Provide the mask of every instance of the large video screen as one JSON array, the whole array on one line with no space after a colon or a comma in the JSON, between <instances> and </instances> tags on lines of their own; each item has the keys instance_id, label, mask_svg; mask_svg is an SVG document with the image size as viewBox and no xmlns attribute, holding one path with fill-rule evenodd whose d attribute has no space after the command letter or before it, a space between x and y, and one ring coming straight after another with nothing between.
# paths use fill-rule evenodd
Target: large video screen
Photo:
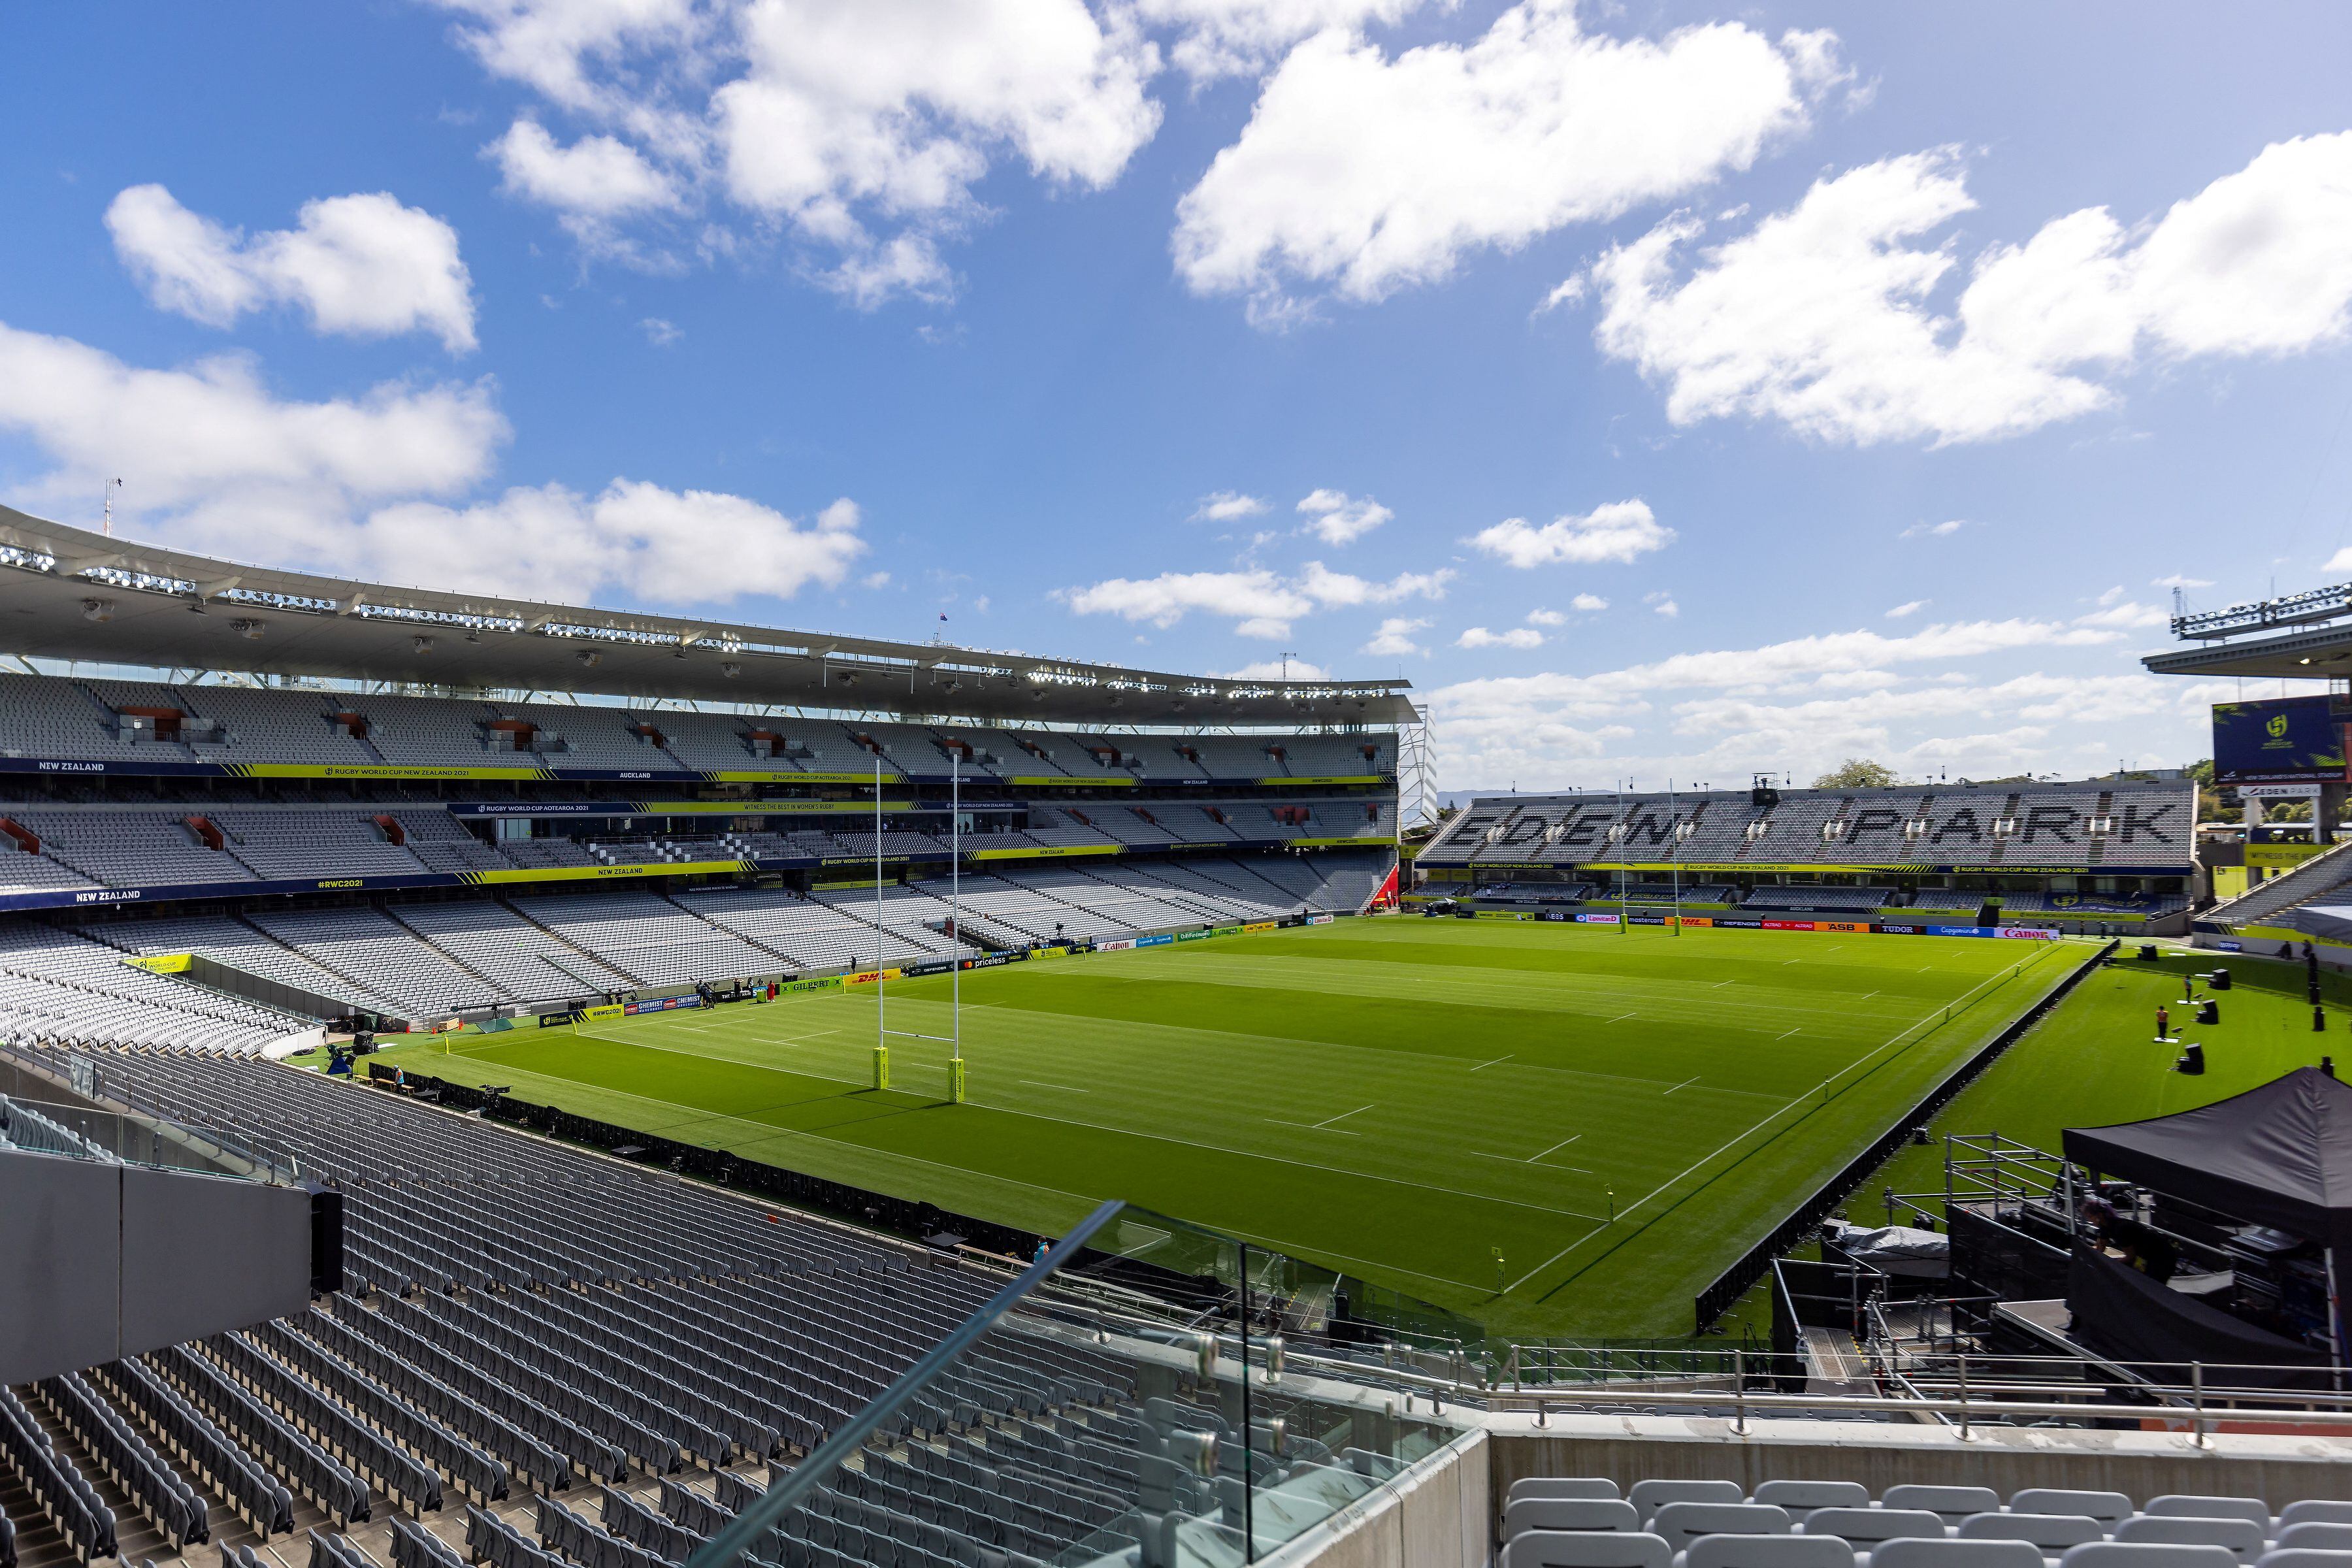
<instances>
[{"instance_id":1,"label":"large video screen","mask_svg":"<svg viewBox=\"0 0 2352 1568\"><path fill-rule=\"evenodd\" d=\"M2218 782L2224 783L2342 781L2347 778L2346 712L2326 695L2214 705L2212 711L2214 766Z\"/></svg>"}]
</instances>

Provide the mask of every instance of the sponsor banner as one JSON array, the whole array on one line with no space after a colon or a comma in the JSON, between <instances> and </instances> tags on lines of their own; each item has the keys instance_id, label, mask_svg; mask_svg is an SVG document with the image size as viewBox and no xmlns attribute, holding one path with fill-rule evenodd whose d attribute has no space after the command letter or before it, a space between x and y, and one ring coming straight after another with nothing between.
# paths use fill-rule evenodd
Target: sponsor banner
<instances>
[{"instance_id":1,"label":"sponsor banner","mask_svg":"<svg viewBox=\"0 0 2352 1568\"><path fill-rule=\"evenodd\" d=\"M140 956L125 956L121 962L126 964L158 973L184 973L192 967L194 955L190 953L177 953Z\"/></svg>"},{"instance_id":2,"label":"sponsor banner","mask_svg":"<svg viewBox=\"0 0 2352 1568\"><path fill-rule=\"evenodd\" d=\"M573 1016L577 1022L589 1023L604 1021L625 1016L624 1005L594 1005L578 1009Z\"/></svg>"},{"instance_id":3,"label":"sponsor banner","mask_svg":"<svg viewBox=\"0 0 2352 1568\"><path fill-rule=\"evenodd\" d=\"M1319 847L1393 847L1394 840L1392 836L1362 836L1358 837L1308 837L1295 838L1285 841L1291 847L1306 848Z\"/></svg>"},{"instance_id":4,"label":"sponsor banner","mask_svg":"<svg viewBox=\"0 0 2352 1568\"><path fill-rule=\"evenodd\" d=\"M1712 917L1703 916L1683 916L1682 924L1686 927L1711 928L1716 922Z\"/></svg>"},{"instance_id":5,"label":"sponsor banner","mask_svg":"<svg viewBox=\"0 0 2352 1568\"><path fill-rule=\"evenodd\" d=\"M1663 926L1667 923L1667 917L1663 915L1642 913L1634 913L1623 917L1623 923L1638 925Z\"/></svg>"},{"instance_id":6,"label":"sponsor banner","mask_svg":"<svg viewBox=\"0 0 2352 1568\"><path fill-rule=\"evenodd\" d=\"M766 783L872 784L876 776L872 770L854 773L834 772L803 772L788 769L769 770L727 770L709 772L688 776L712 783ZM905 783L904 776L893 766L886 766L882 773L886 783Z\"/></svg>"},{"instance_id":7,"label":"sponsor banner","mask_svg":"<svg viewBox=\"0 0 2352 1568\"><path fill-rule=\"evenodd\" d=\"M2242 941L2234 939L2221 939L2215 943L2217 950L2231 952L2239 952L2243 951L2243 944Z\"/></svg>"},{"instance_id":8,"label":"sponsor banner","mask_svg":"<svg viewBox=\"0 0 2352 1568\"><path fill-rule=\"evenodd\" d=\"M1207 934L1217 937L1222 937L1241 934L1245 928L1239 923L1212 927Z\"/></svg>"},{"instance_id":9,"label":"sponsor banner","mask_svg":"<svg viewBox=\"0 0 2352 1568\"><path fill-rule=\"evenodd\" d=\"M1975 937L1989 936L1991 929L1973 926L1932 925L1927 928L1927 934L1940 936Z\"/></svg>"},{"instance_id":10,"label":"sponsor banner","mask_svg":"<svg viewBox=\"0 0 2352 1568\"><path fill-rule=\"evenodd\" d=\"M537 1016L537 1026L542 1029L558 1026L572 1022L572 1015L569 1013L549 1013Z\"/></svg>"},{"instance_id":11,"label":"sponsor banner","mask_svg":"<svg viewBox=\"0 0 2352 1568\"><path fill-rule=\"evenodd\" d=\"M1830 932L1868 933L1874 929L1868 921L1815 921L1812 928L1817 931Z\"/></svg>"},{"instance_id":12,"label":"sponsor banner","mask_svg":"<svg viewBox=\"0 0 2352 1568\"><path fill-rule=\"evenodd\" d=\"M249 778L334 779L353 780L548 781L558 777L553 770L541 766L430 766L391 764L333 764L233 763L223 765L228 776Z\"/></svg>"},{"instance_id":13,"label":"sponsor banner","mask_svg":"<svg viewBox=\"0 0 2352 1568\"><path fill-rule=\"evenodd\" d=\"M1882 923L1874 929L1886 934L1926 934L1929 929L1924 925Z\"/></svg>"},{"instance_id":14,"label":"sponsor banner","mask_svg":"<svg viewBox=\"0 0 2352 1568\"><path fill-rule=\"evenodd\" d=\"M961 967L968 970L999 966L1013 963L1025 961L1030 955L1024 951L1015 951L985 954L977 957L961 961Z\"/></svg>"},{"instance_id":15,"label":"sponsor banner","mask_svg":"<svg viewBox=\"0 0 2352 1568\"><path fill-rule=\"evenodd\" d=\"M1032 959L1042 959L1066 957L1074 949L1066 945L1051 945L1032 950L1030 955Z\"/></svg>"},{"instance_id":16,"label":"sponsor banner","mask_svg":"<svg viewBox=\"0 0 2352 1568\"><path fill-rule=\"evenodd\" d=\"M1994 928L1994 933L1998 938L2023 940L2054 940L2063 934L2055 929L2007 926Z\"/></svg>"},{"instance_id":17,"label":"sponsor banner","mask_svg":"<svg viewBox=\"0 0 2352 1568\"><path fill-rule=\"evenodd\" d=\"M1139 948L1170 944L1175 940L1172 934L1162 933L1140 937L1134 940L1133 945Z\"/></svg>"},{"instance_id":18,"label":"sponsor banner","mask_svg":"<svg viewBox=\"0 0 2352 1568\"><path fill-rule=\"evenodd\" d=\"M869 800L819 801L768 800L738 802L690 800L553 803L514 802L451 804L446 808L453 816L514 817L557 816L593 817L703 815L724 816L769 816L872 814L876 804ZM912 800L883 801L880 808L887 813L905 813L919 809Z\"/></svg>"},{"instance_id":19,"label":"sponsor banner","mask_svg":"<svg viewBox=\"0 0 2352 1568\"><path fill-rule=\"evenodd\" d=\"M1207 931L1192 931L1174 933L1174 940L1179 942L1205 940L1213 933Z\"/></svg>"},{"instance_id":20,"label":"sponsor banner","mask_svg":"<svg viewBox=\"0 0 2352 1568\"><path fill-rule=\"evenodd\" d=\"M917 978L952 972L956 966L956 961L952 959L938 959L902 964L896 973L907 978Z\"/></svg>"},{"instance_id":21,"label":"sponsor banner","mask_svg":"<svg viewBox=\"0 0 2352 1568\"><path fill-rule=\"evenodd\" d=\"M1360 775L1290 776L1265 777L1245 781L1262 787L1289 785L1324 786L1348 786L1376 785L1391 782L1387 774Z\"/></svg>"},{"instance_id":22,"label":"sponsor banner","mask_svg":"<svg viewBox=\"0 0 2352 1568\"><path fill-rule=\"evenodd\" d=\"M1335 916L1326 913L1318 913L1307 915L1305 923L1308 925L1324 925L1333 923Z\"/></svg>"},{"instance_id":23,"label":"sponsor banner","mask_svg":"<svg viewBox=\"0 0 2352 1568\"><path fill-rule=\"evenodd\" d=\"M1097 846L1051 846L974 850L967 853L966 859L977 861L1024 858L1045 858L1115 855L1119 854L1124 847L1118 845Z\"/></svg>"},{"instance_id":24,"label":"sponsor banner","mask_svg":"<svg viewBox=\"0 0 2352 1568\"><path fill-rule=\"evenodd\" d=\"M1238 928L1243 933L1255 933L1278 929L1278 921L1255 921L1244 923Z\"/></svg>"},{"instance_id":25,"label":"sponsor banner","mask_svg":"<svg viewBox=\"0 0 2352 1568\"><path fill-rule=\"evenodd\" d=\"M699 995L688 995L640 1000L625 1005L625 1011L630 1016L698 1007L702 1005Z\"/></svg>"},{"instance_id":26,"label":"sponsor banner","mask_svg":"<svg viewBox=\"0 0 2352 1568\"><path fill-rule=\"evenodd\" d=\"M847 973L840 977L845 985L857 985L876 984L888 979L900 977L902 971L896 966L877 970L864 970Z\"/></svg>"},{"instance_id":27,"label":"sponsor banner","mask_svg":"<svg viewBox=\"0 0 2352 1568\"><path fill-rule=\"evenodd\" d=\"M1135 778L1124 776L1096 776L1079 777L1066 775L1008 775L1003 781L1016 787L1060 787L1081 786L1131 787L1139 783Z\"/></svg>"},{"instance_id":28,"label":"sponsor banner","mask_svg":"<svg viewBox=\"0 0 2352 1568\"><path fill-rule=\"evenodd\" d=\"M1553 909L1538 911L1535 917L1538 921L1549 922L1571 922L1575 918L1569 910Z\"/></svg>"},{"instance_id":29,"label":"sponsor banner","mask_svg":"<svg viewBox=\"0 0 2352 1568\"><path fill-rule=\"evenodd\" d=\"M782 983L779 987L779 994L840 989L843 984L843 977L838 974Z\"/></svg>"},{"instance_id":30,"label":"sponsor banner","mask_svg":"<svg viewBox=\"0 0 2352 1568\"><path fill-rule=\"evenodd\" d=\"M1816 861L1793 863L1738 862L1706 863L1571 861L1517 862L1479 858L1475 859L1475 870L1578 870L1604 873L1623 872L1667 875L1678 869L1685 877L1746 872L1949 875L1984 871L1985 866L1913 861L1868 863ZM2173 876L2188 874L2193 868L2186 856L2172 864L2129 864L2103 862L2095 868L2083 865L2032 865L2004 863L1999 868L2002 872L2030 875L2074 876L2094 868L2101 875L2138 876Z\"/></svg>"},{"instance_id":31,"label":"sponsor banner","mask_svg":"<svg viewBox=\"0 0 2352 1568\"><path fill-rule=\"evenodd\" d=\"M1574 920L1580 923L1612 924L1621 923L1621 916L1613 913L1580 912L1574 915Z\"/></svg>"},{"instance_id":32,"label":"sponsor banner","mask_svg":"<svg viewBox=\"0 0 2352 1568\"><path fill-rule=\"evenodd\" d=\"M2245 866L2274 871L2290 869L2336 846L2286 842L2248 844L2244 848Z\"/></svg>"},{"instance_id":33,"label":"sponsor banner","mask_svg":"<svg viewBox=\"0 0 2352 1568\"><path fill-rule=\"evenodd\" d=\"M1101 952L1126 951L1133 949L1137 944L1135 939L1114 939L1112 940L1097 940L1094 944L1094 951Z\"/></svg>"},{"instance_id":34,"label":"sponsor banner","mask_svg":"<svg viewBox=\"0 0 2352 1568\"><path fill-rule=\"evenodd\" d=\"M1760 919L1755 919L1740 917L1714 917L1713 923L1716 927L1737 929L1760 929L1763 923Z\"/></svg>"},{"instance_id":35,"label":"sponsor banner","mask_svg":"<svg viewBox=\"0 0 2352 1568\"><path fill-rule=\"evenodd\" d=\"M885 853L879 856L869 855L828 857L820 858L816 863L824 867L848 866L903 865L915 857L904 853L895 854Z\"/></svg>"},{"instance_id":36,"label":"sponsor banner","mask_svg":"<svg viewBox=\"0 0 2352 1568\"><path fill-rule=\"evenodd\" d=\"M1760 928L1766 930L1811 931L1816 930L1816 923L1811 921L1794 921L1767 919L1760 921Z\"/></svg>"},{"instance_id":37,"label":"sponsor banner","mask_svg":"<svg viewBox=\"0 0 2352 1568\"><path fill-rule=\"evenodd\" d=\"M688 875L748 873L757 869L757 862L746 859L688 861L631 863L609 866L516 868L458 872L455 874L459 885L477 886L552 880L587 880L626 879ZM317 883L318 888L386 886L394 879L373 878Z\"/></svg>"}]
</instances>

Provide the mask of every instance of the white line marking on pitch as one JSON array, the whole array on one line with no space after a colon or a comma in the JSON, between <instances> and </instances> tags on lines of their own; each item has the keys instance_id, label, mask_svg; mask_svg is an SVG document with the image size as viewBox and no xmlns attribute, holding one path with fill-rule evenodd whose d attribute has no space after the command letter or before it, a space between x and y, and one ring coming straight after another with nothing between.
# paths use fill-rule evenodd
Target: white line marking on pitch
<instances>
[{"instance_id":1,"label":"white line marking on pitch","mask_svg":"<svg viewBox=\"0 0 2352 1568\"><path fill-rule=\"evenodd\" d=\"M1545 1156L1579 1140L1581 1135L1576 1134L1565 1139L1535 1155L1529 1156L1526 1163L1532 1163L1541 1160Z\"/></svg>"},{"instance_id":2,"label":"white line marking on pitch","mask_svg":"<svg viewBox=\"0 0 2352 1568\"><path fill-rule=\"evenodd\" d=\"M1626 1020L1637 1016L1635 1012L1630 1012L1607 1021L1611 1025Z\"/></svg>"},{"instance_id":3,"label":"white line marking on pitch","mask_svg":"<svg viewBox=\"0 0 2352 1568\"><path fill-rule=\"evenodd\" d=\"M1510 1056L1481 1063L1468 1070L1474 1072L1478 1071L1489 1067L1512 1059Z\"/></svg>"},{"instance_id":4,"label":"white line marking on pitch","mask_svg":"<svg viewBox=\"0 0 2352 1568\"><path fill-rule=\"evenodd\" d=\"M1377 1102L1373 1102L1349 1111L1327 1119L1323 1121L1313 1125L1318 1130L1326 1130L1329 1128L1329 1123L1352 1116L1375 1108Z\"/></svg>"},{"instance_id":5,"label":"white line marking on pitch","mask_svg":"<svg viewBox=\"0 0 2352 1568\"><path fill-rule=\"evenodd\" d=\"M1736 983L1732 980L1727 980L1717 983L1712 988L1719 988Z\"/></svg>"},{"instance_id":6,"label":"white line marking on pitch","mask_svg":"<svg viewBox=\"0 0 2352 1568\"><path fill-rule=\"evenodd\" d=\"M1326 1131L1339 1135L1352 1136L1361 1135L1349 1130L1325 1127L1320 1124L1307 1124L1275 1118L1264 1118L1269 1123L1290 1126L1303 1130Z\"/></svg>"},{"instance_id":7,"label":"white line marking on pitch","mask_svg":"<svg viewBox=\"0 0 2352 1568\"><path fill-rule=\"evenodd\" d=\"M1699 1081L1697 1075L1664 1091L1668 1096L1682 1088L1687 1087Z\"/></svg>"},{"instance_id":8,"label":"white line marking on pitch","mask_svg":"<svg viewBox=\"0 0 2352 1568\"><path fill-rule=\"evenodd\" d=\"M1775 1038L1777 1039L1783 1039L1801 1031L1798 1028L1793 1028L1781 1036Z\"/></svg>"},{"instance_id":9,"label":"white line marking on pitch","mask_svg":"<svg viewBox=\"0 0 2352 1568\"><path fill-rule=\"evenodd\" d=\"M1090 1093L1089 1089L1036 1080L1021 1079L1017 1081L1037 1087L1043 1087L1067 1092Z\"/></svg>"}]
</instances>

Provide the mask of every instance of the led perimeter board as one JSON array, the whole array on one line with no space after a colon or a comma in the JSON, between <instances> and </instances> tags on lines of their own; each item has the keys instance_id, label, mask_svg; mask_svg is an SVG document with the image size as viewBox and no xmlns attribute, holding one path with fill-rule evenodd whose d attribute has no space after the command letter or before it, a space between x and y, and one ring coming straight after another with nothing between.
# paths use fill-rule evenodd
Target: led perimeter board
<instances>
[{"instance_id":1,"label":"led perimeter board","mask_svg":"<svg viewBox=\"0 0 2352 1568\"><path fill-rule=\"evenodd\" d=\"M2322 694L2249 702L2216 704L2212 710L2213 758L2217 782L2227 784L2341 782L2347 778L2347 727L2352 717L2352 704Z\"/></svg>"}]
</instances>

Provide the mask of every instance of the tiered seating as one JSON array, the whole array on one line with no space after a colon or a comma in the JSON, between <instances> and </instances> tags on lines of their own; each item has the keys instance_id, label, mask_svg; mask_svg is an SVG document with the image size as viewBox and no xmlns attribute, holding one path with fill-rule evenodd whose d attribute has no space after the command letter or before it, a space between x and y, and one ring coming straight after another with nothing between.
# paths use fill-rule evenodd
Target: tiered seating
<instances>
[{"instance_id":1,"label":"tiered seating","mask_svg":"<svg viewBox=\"0 0 2352 1568\"><path fill-rule=\"evenodd\" d=\"M441 1015L460 1009L495 1006L516 1000L486 981L461 969L443 952L377 908L357 908L302 910L257 910L249 919L265 933L397 1004L394 1010L411 1019Z\"/></svg>"},{"instance_id":2,"label":"tiered seating","mask_svg":"<svg viewBox=\"0 0 2352 1568\"><path fill-rule=\"evenodd\" d=\"M693 891L680 896L683 906L717 926L790 958L797 967L816 971L862 967L874 963L877 954L877 930L872 921L875 901L871 890L845 890L800 896L781 889L731 889ZM926 926L947 918L948 905L913 889L886 889L885 916L887 932L878 946L883 963L895 963L969 951Z\"/></svg>"},{"instance_id":3,"label":"tiered seating","mask_svg":"<svg viewBox=\"0 0 2352 1568\"><path fill-rule=\"evenodd\" d=\"M233 854L204 846L186 826L184 813L72 810L15 810L8 815L39 838L44 854L100 882L117 886L144 886L251 880L254 872Z\"/></svg>"},{"instance_id":4,"label":"tiered seating","mask_svg":"<svg viewBox=\"0 0 2352 1568\"><path fill-rule=\"evenodd\" d=\"M668 769L681 765L650 740L631 731L640 721L625 709L591 704L558 705L501 702L495 705L500 718L527 721L536 727L531 747L549 766L562 767L627 769Z\"/></svg>"},{"instance_id":5,"label":"tiered seating","mask_svg":"<svg viewBox=\"0 0 2352 1568\"><path fill-rule=\"evenodd\" d=\"M1761 1480L1752 1493L1728 1480L1641 1480L1624 1494L1607 1478L1529 1478L1514 1482L1507 1495L1502 1527L1504 1568L1659 1568L1685 1560L1691 1568L1846 1568L1857 1563L1990 1568L2052 1561L2088 1568L2177 1568L2208 1562L2257 1568L2317 1568L2308 1552L2341 1552L2352 1535L2352 1505L2330 1500L2294 1501L2274 1516L2262 1498L2178 1494L2153 1497L2142 1510L2124 1492L2034 1488L2014 1491L2005 1505L1992 1489L1971 1485L1896 1485L1874 1500L1859 1482L1819 1479Z\"/></svg>"},{"instance_id":6,"label":"tiered seating","mask_svg":"<svg viewBox=\"0 0 2352 1568\"><path fill-rule=\"evenodd\" d=\"M677 903L655 894L605 889L593 894L520 896L512 907L645 987L658 988L772 974L793 967L785 959L696 917Z\"/></svg>"},{"instance_id":7,"label":"tiered seating","mask_svg":"<svg viewBox=\"0 0 2352 1568\"><path fill-rule=\"evenodd\" d=\"M222 722L221 741L194 743L190 749L198 758L208 761L293 763L323 765L362 765L380 761L380 756L330 717L331 711L341 710L341 698L325 693L257 689L228 686L205 686L182 689L183 705Z\"/></svg>"},{"instance_id":8,"label":"tiered seating","mask_svg":"<svg viewBox=\"0 0 2352 1568\"><path fill-rule=\"evenodd\" d=\"M402 827L407 850L429 871L451 871L499 868L510 864L495 847L477 837L447 813L430 811L403 811L393 814Z\"/></svg>"},{"instance_id":9,"label":"tiered seating","mask_svg":"<svg viewBox=\"0 0 2352 1568\"><path fill-rule=\"evenodd\" d=\"M482 703L397 696L349 696L349 710L360 713L366 721L367 742L385 763L428 766L537 765L530 753L494 753L488 751L482 726L498 714Z\"/></svg>"},{"instance_id":10,"label":"tiered seating","mask_svg":"<svg viewBox=\"0 0 2352 1568\"><path fill-rule=\"evenodd\" d=\"M230 965L309 991L341 999L368 1010L397 1013L401 1010L392 998L379 994L353 977L331 971L239 920L224 916L194 916L145 921L102 931L107 941L119 942L141 954L202 952Z\"/></svg>"},{"instance_id":11,"label":"tiered seating","mask_svg":"<svg viewBox=\"0 0 2352 1568\"><path fill-rule=\"evenodd\" d=\"M103 712L76 683L45 677L0 672L0 754L21 757L71 759L120 758L127 751L107 724Z\"/></svg>"},{"instance_id":12,"label":"tiered seating","mask_svg":"<svg viewBox=\"0 0 2352 1568\"><path fill-rule=\"evenodd\" d=\"M0 893L18 892L96 887L92 879L42 854L24 850L12 840L0 837Z\"/></svg>"},{"instance_id":13,"label":"tiered seating","mask_svg":"<svg viewBox=\"0 0 2352 1568\"><path fill-rule=\"evenodd\" d=\"M493 901L470 900L442 903L394 905L386 911L419 936L518 1002L531 1003L572 999L634 987L633 980Z\"/></svg>"},{"instance_id":14,"label":"tiered seating","mask_svg":"<svg viewBox=\"0 0 2352 1568\"><path fill-rule=\"evenodd\" d=\"M428 869L417 857L390 842L369 813L280 809L269 811L221 811L208 814L208 818L226 837L231 851L263 879L299 879L411 874Z\"/></svg>"},{"instance_id":15,"label":"tiered seating","mask_svg":"<svg viewBox=\"0 0 2352 1568\"><path fill-rule=\"evenodd\" d=\"M1624 902L1631 904L1704 903L1729 903L1736 900L1737 889L1729 885L1704 883L1686 880L1678 885L1671 881L1634 881L1627 883L1621 891L1613 883L1598 889L1593 896L1600 898L1622 897Z\"/></svg>"},{"instance_id":16,"label":"tiered seating","mask_svg":"<svg viewBox=\"0 0 2352 1568\"><path fill-rule=\"evenodd\" d=\"M569 837L547 837L499 841L499 850L508 862L523 868L572 868L588 867L598 863L583 846Z\"/></svg>"},{"instance_id":17,"label":"tiered seating","mask_svg":"<svg viewBox=\"0 0 2352 1568\"><path fill-rule=\"evenodd\" d=\"M1034 804L1029 811L1026 835L1035 844L1058 847L1114 846L1118 841L1100 828L1077 820L1063 808Z\"/></svg>"},{"instance_id":18,"label":"tiered seating","mask_svg":"<svg viewBox=\"0 0 2352 1568\"><path fill-rule=\"evenodd\" d=\"M310 1026L310 1021L258 1004L184 984L124 963L120 950L20 919L0 919L0 1016L9 1020L3 1032L19 1036L121 1044L162 1043L255 1051L270 1042Z\"/></svg>"}]
</instances>

